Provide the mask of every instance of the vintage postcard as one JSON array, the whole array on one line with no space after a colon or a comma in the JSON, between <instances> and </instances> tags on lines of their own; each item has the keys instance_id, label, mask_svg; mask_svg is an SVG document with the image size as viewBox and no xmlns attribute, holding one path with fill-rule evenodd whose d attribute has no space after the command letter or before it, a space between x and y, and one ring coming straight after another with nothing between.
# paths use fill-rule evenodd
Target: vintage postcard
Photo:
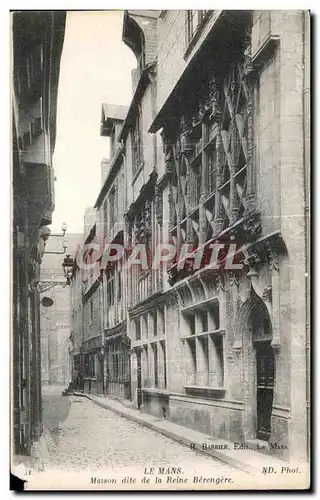
<instances>
[{"instance_id":1,"label":"vintage postcard","mask_svg":"<svg viewBox=\"0 0 320 500\"><path fill-rule=\"evenodd\" d=\"M309 11L259 10L174 10L26 11L11 12L12 192L11 473L24 481L24 490L307 490L310 486L310 221L310 15Z\"/></svg>"}]
</instances>

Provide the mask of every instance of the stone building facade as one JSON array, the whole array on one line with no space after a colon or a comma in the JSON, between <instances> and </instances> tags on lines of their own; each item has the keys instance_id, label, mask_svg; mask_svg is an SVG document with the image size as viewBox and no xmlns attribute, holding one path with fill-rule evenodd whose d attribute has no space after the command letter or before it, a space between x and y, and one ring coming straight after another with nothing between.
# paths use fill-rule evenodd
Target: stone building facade
<instances>
[{"instance_id":1,"label":"stone building facade","mask_svg":"<svg viewBox=\"0 0 320 500\"><path fill-rule=\"evenodd\" d=\"M124 16L123 39L137 57L133 98L118 135L120 156L117 174L125 202L120 241L130 251L140 244L146 245L151 256L158 243L170 244L179 251L169 264L158 269L120 266L120 282L125 284L125 319L113 315L111 336L119 329L131 342L131 399L142 410L219 438L254 446L263 441L267 453L293 459L306 460L308 453L307 441L309 393L309 277L308 259L309 151L309 14L301 11L171 11L127 11ZM104 218L99 227L110 224L110 212L101 210L103 198L101 192L96 206ZM108 287L100 306L105 316L112 308ZM198 269L192 265L196 257L202 262ZM211 257L216 251L217 265ZM120 234L114 229L113 238Z\"/></svg>"},{"instance_id":2,"label":"stone building facade","mask_svg":"<svg viewBox=\"0 0 320 500\"><path fill-rule=\"evenodd\" d=\"M110 263L105 267L102 260L101 281L102 287L101 304L102 316L101 314L103 336L102 345L104 356L103 369L104 389L106 394L117 397L124 398L130 398L130 340L127 334L126 308L127 304L127 291L121 261ZM102 105L101 135L109 138L110 159L95 206L98 216L98 241L106 244L113 244L124 245L125 226L124 222L126 198L125 181L125 168L124 161L127 148L125 141L121 141L120 135L128 110L125 106Z\"/></svg>"},{"instance_id":3,"label":"stone building facade","mask_svg":"<svg viewBox=\"0 0 320 500\"><path fill-rule=\"evenodd\" d=\"M62 244L63 238L52 235L46 246L45 252L43 256L40 277L42 288L41 293L41 297L45 296L51 298L53 302L52 306L48 308L40 305L41 353L41 380L42 384L59 384L67 386L71 379L70 346L70 292L67 284L62 265L65 254L63 254ZM73 254L82 241L82 235L76 234L68 234L65 236L68 246L68 253Z\"/></svg>"},{"instance_id":4,"label":"stone building facade","mask_svg":"<svg viewBox=\"0 0 320 500\"><path fill-rule=\"evenodd\" d=\"M56 126L56 104L61 53L63 44L66 12L61 11L21 11L12 13L12 178L13 197L12 312L13 316L12 331L12 434L14 454L26 454L30 456L32 444L36 442L42 431L40 326L40 297L38 285L40 278L40 265L46 242L50 233L48 226L52 221L52 213L54 209L54 175L52 167L52 156L55 146Z\"/></svg>"}]
</instances>

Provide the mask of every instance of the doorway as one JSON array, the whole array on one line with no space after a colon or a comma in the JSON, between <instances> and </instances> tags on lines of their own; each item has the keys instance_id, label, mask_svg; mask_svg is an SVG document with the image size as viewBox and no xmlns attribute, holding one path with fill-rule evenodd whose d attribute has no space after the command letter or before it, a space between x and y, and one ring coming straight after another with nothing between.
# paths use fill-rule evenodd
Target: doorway
<instances>
[{"instance_id":1,"label":"doorway","mask_svg":"<svg viewBox=\"0 0 320 500\"><path fill-rule=\"evenodd\" d=\"M257 422L257 438L265 441L269 440L271 433L271 418L273 401L274 385L274 350L271 345L271 340L255 340L254 345L256 352L256 378Z\"/></svg>"}]
</instances>

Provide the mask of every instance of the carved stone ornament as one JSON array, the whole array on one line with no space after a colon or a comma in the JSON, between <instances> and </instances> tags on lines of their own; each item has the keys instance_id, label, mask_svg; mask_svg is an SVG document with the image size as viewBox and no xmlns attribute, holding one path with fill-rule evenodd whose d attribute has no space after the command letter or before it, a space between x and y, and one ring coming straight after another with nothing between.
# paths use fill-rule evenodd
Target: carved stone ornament
<instances>
[{"instance_id":1,"label":"carved stone ornament","mask_svg":"<svg viewBox=\"0 0 320 500\"><path fill-rule=\"evenodd\" d=\"M244 303L246 299L239 293L237 299L237 306L238 310L241 308Z\"/></svg>"},{"instance_id":2,"label":"carved stone ornament","mask_svg":"<svg viewBox=\"0 0 320 500\"><path fill-rule=\"evenodd\" d=\"M215 120L217 123L220 119L221 115L221 92L219 84L216 76L214 75L210 81L209 84L209 99L211 103L211 109L210 120Z\"/></svg>"},{"instance_id":3,"label":"carved stone ornament","mask_svg":"<svg viewBox=\"0 0 320 500\"><path fill-rule=\"evenodd\" d=\"M181 116L180 127L180 140L181 154L189 155L192 153L193 149L192 142L191 143L192 124L192 120L185 116Z\"/></svg>"},{"instance_id":4,"label":"carved stone ornament","mask_svg":"<svg viewBox=\"0 0 320 500\"><path fill-rule=\"evenodd\" d=\"M222 278L220 273L216 273L214 277L216 290L220 290L218 289L224 290L224 287L223 278Z\"/></svg>"},{"instance_id":5,"label":"carved stone ornament","mask_svg":"<svg viewBox=\"0 0 320 500\"><path fill-rule=\"evenodd\" d=\"M136 215L134 219L133 229L134 237L134 242L135 244L140 242L140 219L138 215Z\"/></svg>"},{"instance_id":6,"label":"carved stone ornament","mask_svg":"<svg viewBox=\"0 0 320 500\"><path fill-rule=\"evenodd\" d=\"M152 231L151 224L151 215L152 217L151 210L151 202L150 200L146 200L143 212L144 227L143 229L144 231L143 235L144 241L145 243L147 239L150 235Z\"/></svg>"},{"instance_id":7,"label":"carved stone ornament","mask_svg":"<svg viewBox=\"0 0 320 500\"><path fill-rule=\"evenodd\" d=\"M156 82L157 76L156 65L154 65L149 68L148 77L151 84L155 84Z\"/></svg>"},{"instance_id":8,"label":"carved stone ornament","mask_svg":"<svg viewBox=\"0 0 320 500\"><path fill-rule=\"evenodd\" d=\"M252 251L246 258L244 262L247 265L252 269L256 267L256 265L260 263L261 261L259 255L253 252Z\"/></svg>"},{"instance_id":9,"label":"carved stone ornament","mask_svg":"<svg viewBox=\"0 0 320 500\"><path fill-rule=\"evenodd\" d=\"M174 162L173 151L172 142L169 138L164 131L161 134L161 135L163 146L164 159L166 172L167 175L172 175L174 170Z\"/></svg>"},{"instance_id":10,"label":"carved stone ornament","mask_svg":"<svg viewBox=\"0 0 320 500\"><path fill-rule=\"evenodd\" d=\"M244 61L243 66L244 74L245 78L250 79L252 76L254 72L254 68L252 60L251 49L251 27L246 33L245 42Z\"/></svg>"},{"instance_id":11,"label":"carved stone ornament","mask_svg":"<svg viewBox=\"0 0 320 500\"><path fill-rule=\"evenodd\" d=\"M239 286L240 280L239 276L235 273L231 271L228 272L229 276L230 285L233 286Z\"/></svg>"},{"instance_id":12,"label":"carved stone ornament","mask_svg":"<svg viewBox=\"0 0 320 500\"><path fill-rule=\"evenodd\" d=\"M279 265L278 256L277 254L272 248L269 244L267 244L266 249L267 254L267 258L269 265L270 270L274 270L279 271Z\"/></svg>"},{"instance_id":13,"label":"carved stone ornament","mask_svg":"<svg viewBox=\"0 0 320 500\"><path fill-rule=\"evenodd\" d=\"M228 350L226 357L228 362L231 364L234 364L235 360L235 354L232 348L230 347Z\"/></svg>"},{"instance_id":14,"label":"carved stone ornament","mask_svg":"<svg viewBox=\"0 0 320 500\"><path fill-rule=\"evenodd\" d=\"M265 287L262 295L262 299L267 302L272 302L272 287L269 285Z\"/></svg>"},{"instance_id":15,"label":"carved stone ornament","mask_svg":"<svg viewBox=\"0 0 320 500\"><path fill-rule=\"evenodd\" d=\"M176 289L174 292L175 299L178 305L178 306L183 307L184 307L185 304L184 303L183 297L181 295Z\"/></svg>"},{"instance_id":16,"label":"carved stone ornament","mask_svg":"<svg viewBox=\"0 0 320 500\"><path fill-rule=\"evenodd\" d=\"M253 240L257 238L261 233L261 229L262 229L261 225L260 214L256 212L253 212L244 222L242 226L242 230L249 240Z\"/></svg>"},{"instance_id":17,"label":"carved stone ornament","mask_svg":"<svg viewBox=\"0 0 320 500\"><path fill-rule=\"evenodd\" d=\"M163 220L163 194L158 185L156 185L155 188L155 192L156 212L156 218L159 225L162 226Z\"/></svg>"}]
</instances>

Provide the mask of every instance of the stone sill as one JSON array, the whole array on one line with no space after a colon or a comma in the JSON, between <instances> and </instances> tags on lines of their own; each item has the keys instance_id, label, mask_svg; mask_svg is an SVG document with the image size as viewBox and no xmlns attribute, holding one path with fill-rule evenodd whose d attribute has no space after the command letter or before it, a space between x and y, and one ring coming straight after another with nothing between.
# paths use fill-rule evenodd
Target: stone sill
<instances>
[{"instance_id":1,"label":"stone sill","mask_svg":"<svg viewBox=\"0 0 320 500\"><path fill-rule=\"evenodd\" d=\"M204 397L205 396L209 397L214 394L223 396L225 394L226 390L225 388L195 385L185 385L184 388L187 394L193 394Z\"/></svg>"},{"instance_id":2,"label":"stone sill","mask_svg":"<svg viewBox=\"0 0 320 500\"><path fill-rule=\"evenodd\" d=\"M157 395L169 396L169 391L165 389L155 388L141 388L142 392L144 392Z\"/></svg>"}]
</instances>

